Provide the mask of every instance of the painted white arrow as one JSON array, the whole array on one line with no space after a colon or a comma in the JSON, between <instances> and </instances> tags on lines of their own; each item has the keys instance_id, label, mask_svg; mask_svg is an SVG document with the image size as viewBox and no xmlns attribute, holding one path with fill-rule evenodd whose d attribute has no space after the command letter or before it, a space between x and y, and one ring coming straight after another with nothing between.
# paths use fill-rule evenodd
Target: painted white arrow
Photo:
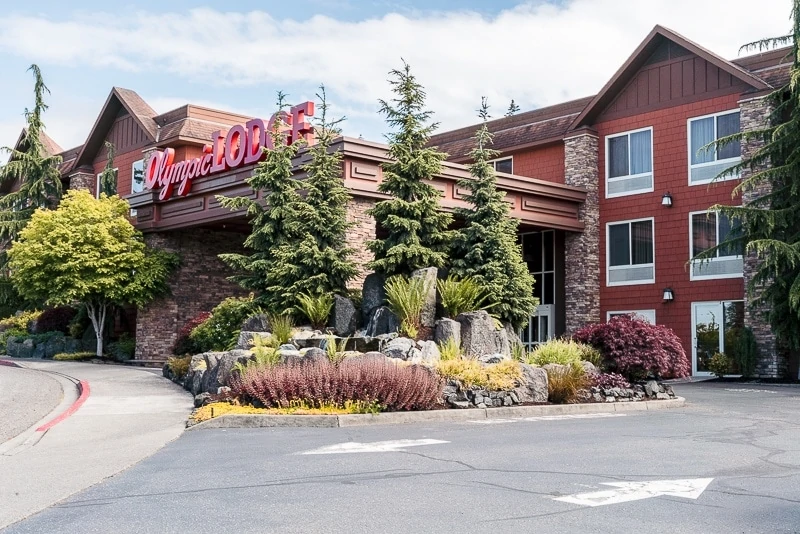
<instances>
[{"instance_id":1,"label":"painted white arrow","mask_svg":"<svg viewBox=\"0 0 800 534\"><path fill-rule=\"evenodd\" d=\"M700 478L696 479L663 480L655 481L602 483L617 488L595 492L570 495L556 498L553 500L593 507L645 499L665 495L691 499L697 499L714 478Z\"/></svg>"},{"instance_id":2,"label":"painted white arrow","mask_svg":"<svg viewBox=\"0 0 800 534\"><path fill-rule=\"evenodd\" d=\"M450 443L442 440L426 439L413 440L405 439L403 440L397 440L374 442L369 443L349 442L323 447L303 452L297 453L303 455L337 454L356 453L391 452L401 452L403 448L430 445Z\"/></svg>"}]
</instances>

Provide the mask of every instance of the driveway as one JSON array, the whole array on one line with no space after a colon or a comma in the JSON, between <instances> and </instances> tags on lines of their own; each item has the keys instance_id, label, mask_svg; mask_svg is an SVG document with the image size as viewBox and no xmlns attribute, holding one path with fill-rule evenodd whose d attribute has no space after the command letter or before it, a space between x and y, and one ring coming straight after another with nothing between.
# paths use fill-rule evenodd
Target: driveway
<instances>
[{"instance_id":1,"label":"driveway","mask_svg":"<svg viewBox=\"0 0 800 534\"><path fill-rule=\"evenodd\" d=\"M64 395L60 382L52 376L41 372L4 365L0 365L0 414L2 414L2 423L0 423L0 445L13 438L38 422L56 408L60 403Z\"/></svg>"}]
</instances>

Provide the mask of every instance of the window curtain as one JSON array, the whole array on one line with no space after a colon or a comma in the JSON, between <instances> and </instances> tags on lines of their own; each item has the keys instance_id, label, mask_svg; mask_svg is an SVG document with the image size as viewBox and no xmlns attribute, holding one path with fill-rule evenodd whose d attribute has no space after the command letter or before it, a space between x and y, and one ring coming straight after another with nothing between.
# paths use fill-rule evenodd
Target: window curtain
<instances>
[{"instance_id":1,"label":"window curtain","mask_svg":"<svg viewBox=\"0 0 800 534\"><path fill-rule=\"evenodd\" d=\"M717 117L717 138L722 138L740 132L740 113L736 112ZM741 153L741 144L738 142L734 142L718 148L718 159L727 159L740 157Z\"/></svg>"},{"instance_id":2,"label":"window curtain","mask_svg":"<svg viewBox=\"0 0 800 534\"><path fill-rule=\"evenodd\" d=\"M651 134L651 130L630 134L631 174L633 175L647 173L652 171Z\"/></svg>"},{"instance_id":3,"label":"window curtain","mask_svg":"<svg viewBox=\"0 0 800 534\"><path fill-rule=\"evenodd\" d=\"M692 215L692 256L694 257L717 244L716 239L716 218L715 214L700 213Z\"/></svg>"},{"instance_id":4,"label":"window curtain","mask_svg":"<svg viewBox=\"0 0 800 534\"><path fill-rule=\"evenodd\" d=\"M609 148L608 152L609 164L609 178L629 175L628 146L628 136L624 135L609 139Z\"/></svg>"},{"instance_id":5,"label":"window curtain","mask_svg":"<svg viewBox=\"0 0 800 534\"><path fill-rule=\"evenodd\" d=\"M632 257L632 264L636 265L641 264L648 264L653 263L653 244L652 221L641 221L639 222L631 223L631 231L632 245L631 249Z\"/></svg>"},{"instance_id":6,"label":"window curtain","mask_svg":"<svg viewBox=\"0 0 800 534\"><path fill-rule=\"evenodd\" d=\"M691 137L691 165L710 162L715 160L714 150L708 150L700 151L701 148L714 140L714 118L711 117L693 121L690 122Z\"/></svg>"}]
</instances>

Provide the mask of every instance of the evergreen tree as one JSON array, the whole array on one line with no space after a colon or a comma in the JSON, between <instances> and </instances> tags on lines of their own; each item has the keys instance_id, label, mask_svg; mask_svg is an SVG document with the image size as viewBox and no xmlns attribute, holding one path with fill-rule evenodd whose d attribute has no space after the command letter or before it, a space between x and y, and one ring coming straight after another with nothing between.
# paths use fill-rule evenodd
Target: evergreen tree
<instances>
[{"instance_id":1,"label":"evergreen tree","mask_svg":"<svg viewBox=\"0 0 800 534\"><path fill-rule=\"evenodd\" d=\"M44 83L40 68L34 64L29 69L34 75L34 106L32 110L26 109L24 113L26 121L25 136L18 148L3 147L3 151L10 153L9 161L0 168L0 184L20 183L17 190L0 197L0 245L3 251L2 265L5 265L5 250L26 225L37 208L52 209L58 205L62 194L62 184L58 167L61 162L61 157L47 154L42 138L45 128L42 116L48 108L43 96L50 91Z\"/></svg>"},{"instance_id":2,"label":"evergreen tree","mask_svg":"<svg viewBox=\"0 0 800 534\"><path fill-rule=\"evenodd\" d=\"M515 114L520 111L520 107L515 103L514 99L512 99L505 115L507 117L512 116Z\"/></svg>"},{"instance_id":3,"label":"evergreen tree","mask_svg":"<svg viewBox=\"0 0 800 534\"><path fill-rule=\"evenodd\" d=\"M712 149L733 142L762 142L760 147L722 175L737 175L747 168L753 172L735 187L734 197L751 191L765 192L743 206L716 205L711 208L720 212L733 221L733 231L724 242L698 256L700 259L713 257L718 250L744 250L757 256L759 263L756 271L747 288L754 305L764 304L768 310L767 317L777 338L792 349L800 349L800 0L793 0L792 31L790 35L762 40L746 45L743 49L757 48L761 50L790 43L792 63L789 83L773 92L769 97L773 107L768 124L761 128L739 133L719 140Z\"/></svg>"},{"instance_id":4,"label":"evergreen tree","mask_svg":"<svg viewBox=\"0 0 800 534\"><path fill-rule=\"evenodd\" d=\"M386 238L369 241L368 246L375 258L367 267L385 275L407 274L419 268L444 266L447 258L446 253L450 238L448 227L452 220L451 215L440 210L438 190L424 180L429 180L441 170L441 164L447 155L428 145L429 137L439 124L427 124L432 115L432 111L424 110L426 92L412 74L409 65L403 61L403 69L391 71L391 84L396 97L389 102L380 99L380 109L387 119L387 123L398 130L387 135L390 162L383 164L383 179L378 191L391 195L390 199L381 201L369 212L386 232Z\"/></svg>"},{"instance_id":5,"label":"evergreen tree","mask_svg":"<svg viewBox=\"0 0 800 534\"><path fill-rule=\"evenodd\" d=\"M338 126L344 119L329 121L328 108L324 85L317 96L320 102L315 131L316 143L309 148L310 161L302 167L308 177L298 185L306 190L305 198L293 215L299 236L296 241L281 245L276 255L276 268L285 303L294 303L300 293L315 296L346 293L348 281L358 273L356 267L350 257L354 251L347 246L347 229L353 225L347 222L347 205L350 195L342 180L342 152L330 150L331 146L340 133Z\"/></svg>"},{"instance_id":6,"label":"evergreen tree","mask_svg":"<svg viewBox=\"0 0 800 534\"><path fill-rule=\"evenodd\" d=\"M254 191L261 191L266 205L245 197L228 198L221 196L216 197L222 205L232 210L246 209L246 214L251 220L251 232L244 242L245 247L252 250L253 254L220 254L220 258L237 272L231 279L244 288L258 293L257 301L271 311L282 312L291 305L284 302L284 292L280 285L276 256L281 245L294 242L299 236L296 212L301 201L293 175L293 159L297 154L301 143L286 144L287 134L286 123L282 118L286 107L284 94L279 92L278 97L279 114L273 130L267 133L272 137L274 149L267 151L265 159L256 166L253 175L246 181Z\"/></svg>"},{"instance_id":7,"label":"evergreen tree","mask_svg":"<svg viewBox=\"0 0 800 534\"><path fill-rule=\"evenodd\" d=\"M471 153L473 162L469 167L472 178L459 181L458 186L471 192L465 199L472 207L459 209L455 212L464 222L464 226L456 232L451 257L453 274L459 277L473 277L487 294L487 303L491 305L490 311L504 322L510 322L516 329L526 324L538 303L533 295L534 279L523 260L521 247L517 242L518 221L510 216L508 204L504 201L505 193L497 189L495 172L489 161L500 154L488 148L493 138L486 125L489 117L487 103L484 97L479 114L483 122L476 135L477 146Z\"/></svg>"},{"instance_id":8,"label":"evergreen tree","mask_svg":"<svg viewBox=\"0 0 800 534\"><path fill-rule=\"evenodd\" d=\"M105 194L110 197L117 194L117 172L114 167L114 159L116 154L114 145L106 140L105 147L107 151L107 161L105 166L99 177L99 190L98 194Z\"/></svg>"}]
</instances>

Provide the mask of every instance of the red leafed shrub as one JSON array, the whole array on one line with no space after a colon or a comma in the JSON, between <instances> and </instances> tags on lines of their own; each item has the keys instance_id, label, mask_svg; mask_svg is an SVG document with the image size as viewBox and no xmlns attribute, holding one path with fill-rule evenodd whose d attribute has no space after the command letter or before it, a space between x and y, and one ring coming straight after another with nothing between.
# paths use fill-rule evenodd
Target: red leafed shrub
<instances>
[{"instance_id":1,"label":"red leafed shrub","mask_svg":"<svg viewBox=\"0 0 800 534\"><path fill-rule=\"evenodd\" d=\"M622 375L615 373L593 373L589 374L590 385L606 389L615 388L613 387L622 388L630 388L630 384Z\"/></svg>"},{"instance_id":2,"label":"red leafed shrub","mask_svg":"<svg viewBox=\"0 0 800 534\"><path fill-rule=\"evenodd\" d=\"M300 363L291 362L272 366L251 366L231 378L233 392L239 396L260 401L265 407L290 407L290 402L300 400L311 406L327 404L344 405L345 401L376 402L386 411L427 410L436 407L440 400L442 389L442 382L435 373L424 367L415 365L403 366L378 359L365 359L355 358L336 365L322 360Z\"/></svg>"},{"instance_id":3,"label":"red leafed shrub","mask_svg":"<svg viewBox=\"0 0 800 534\"><path fill-rule=\"evenodd\" d=\"M609 322L590 325L575 333L573 339L593 346L602 352L608 370L619 372L630 380L641 380L651 374L658 378L674 378L688 376L691 369L689 361L677 335L670 329L662 325L653 325L641 319L624 315L612 318Z\"/></svg>"},{"instance_id":4,"label":"red leafed shrub","mask_svg":"<svg viewBox=\"0 0 800 534\"><path fill-rule=\"evenodd\" d=\"M44 310L35 321L35 333L54 332L59 331L68 334L70 323L77 313L76 309L70 306L58 306L60 307L51 308Z\"/></svg>"},{"instance_id":5,"label":"red leafed shrub","mask_svg":"<svg viewBox=\"0 0 800 534\"><path fill-rule=\"evenodd\" d=\"M179 330L177 338L173 348L173 354L177 355L194 354L202 352L190 338L189 336L192 330L207 320L211 316L211 312L200 312L199 314L192 318Z\"/></svg>"}]
</instances>

